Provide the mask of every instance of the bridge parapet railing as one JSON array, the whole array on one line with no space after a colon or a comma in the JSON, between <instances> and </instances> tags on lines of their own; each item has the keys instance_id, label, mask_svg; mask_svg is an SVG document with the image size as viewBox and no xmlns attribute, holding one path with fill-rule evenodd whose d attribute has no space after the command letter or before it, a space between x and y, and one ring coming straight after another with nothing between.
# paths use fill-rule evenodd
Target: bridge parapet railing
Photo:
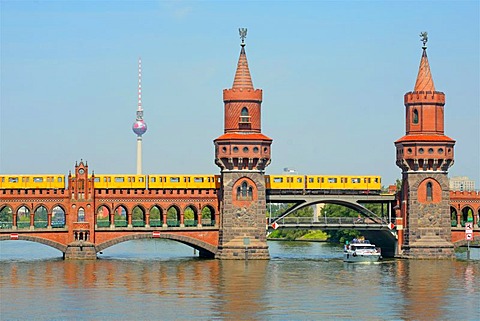
<instances>
[{"instance_id":1,"label":"bridge parapet railing","mask_svg":"<svg viewBox=\"0 0 480 321\"><path fill-rule=\"evenodd\" d=\"M6 221L0 221L0 229L12 229L13 223L14 222Z\"/></svg>"}]
</instances>

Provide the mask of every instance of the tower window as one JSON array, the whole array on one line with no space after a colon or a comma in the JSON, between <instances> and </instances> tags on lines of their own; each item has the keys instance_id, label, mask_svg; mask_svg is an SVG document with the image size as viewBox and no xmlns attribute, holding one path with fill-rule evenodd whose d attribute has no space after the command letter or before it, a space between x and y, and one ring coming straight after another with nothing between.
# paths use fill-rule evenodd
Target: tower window
<instances>
[{"instance_id":1,"label":"tower window","mask_svg":"<svg viewBox=\"0 0 480 321\"><path fill-rule=\"evenodd\" d=\"M253 188L245 181L243 181L241 185L237 189L237 200L252 200L253 198Z\"/></svg>"},{"instance_id":2,"label":"tower window","mask_svg":"<svg viewBox=\"0 0 480 321\"><path fill-rule=\"evenodd\" d=\"M433 197L432 194L433 196L433 187L431 182L428 182L426 186L426 191L427 201L432 201Z\"/></svg>"},{"instance_id":3,"label":"tower window","mask_svg":"<svg viewBox=\"0 0 480 321\"><path fill-rule=\"evenodd\" d=\"M416 109L414 109L413 112L413 122L414 124L418 124L419 120L418 110Z\"/></svg>"},{"instance_id":4,"label":"tower window","mask_svg":"<svg viewBox=\"0 0 480 321\"><path fill-rule=\"evenodd\" d=\"M243 107L241 111L240 121L238 121L242 124L250 124L250 119L249 112L247 107Z\"/></svg>"},{"instance_id":5,"label":"tower window","mask_svg":"<svg viewBox=\"0 0 480 321\"><path fill-rule=\"evenodd\" d=\"M85 220L85 212L83 208L80 208L78 209L77 222L84 222Z\"/></svg>"}]
</instances>

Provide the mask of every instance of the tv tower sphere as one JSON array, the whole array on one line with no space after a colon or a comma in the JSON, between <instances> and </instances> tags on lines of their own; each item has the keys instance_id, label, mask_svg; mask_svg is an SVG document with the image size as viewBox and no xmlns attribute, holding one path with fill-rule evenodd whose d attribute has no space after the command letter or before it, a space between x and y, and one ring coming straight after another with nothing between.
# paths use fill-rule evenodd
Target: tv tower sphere
<instances>
[{"instance_id":1,"label":"tv tower sphere","mask_svg":"<svg viewBox=\"0 0 480 321\"><path fill-rule=\"evenodd\" d=\"M133 131L136 135L141 136L147 131L147 125L143 119L139 120L136 120L133 125L132 128Z\"/></svg>"}]
</instances>

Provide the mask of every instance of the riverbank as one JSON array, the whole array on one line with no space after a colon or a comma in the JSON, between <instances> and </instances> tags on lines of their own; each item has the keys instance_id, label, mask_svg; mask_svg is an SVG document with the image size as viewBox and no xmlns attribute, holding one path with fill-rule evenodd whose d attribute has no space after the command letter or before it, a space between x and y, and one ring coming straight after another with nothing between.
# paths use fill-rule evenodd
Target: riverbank
<instances>
[{"instance_id":1,"label":"riverbank","mask_svg":"<svg viewBox=\"0 0 480 321\"><path fill-rule=\"evenodd\" d=\"M291 240L284 238L267 238L267 241L280 241L297 242L326 242L324 243L330 242L326 239L304 239L302 238ZM331 242L333 243L331 244L339 244L337 243Z\"/></svg>"}]
</instances>

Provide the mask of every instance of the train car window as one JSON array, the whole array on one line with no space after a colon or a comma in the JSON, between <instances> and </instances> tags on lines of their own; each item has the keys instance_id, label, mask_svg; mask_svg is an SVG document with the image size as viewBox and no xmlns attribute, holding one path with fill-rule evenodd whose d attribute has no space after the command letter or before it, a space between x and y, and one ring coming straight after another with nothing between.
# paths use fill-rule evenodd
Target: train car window
<instances>
[{"instance_id":1,"label":"train car window","mask_svg":"<svg viewBox=\"0 0 480 321\"><path fill-rule=\"evenodd\" d=\"M39 183L43 182L43 178L41 177L34 177L33 180L33 182L38 183Z\"/></svg>"},{"instance_id":2,"label":"train car window","mask_svg":"<svg viewBox=\"0 0 480 321\"><path fill-rule=\"evenodd\" d=\"M322 176L321 181L321 183L324 183L324 178Z\"/></svg>"},{"instance_id":3,"label":"train car window","mask_svg":"<svg viewBox=\"0 0 480 321\"><path fill-rule=\"evenodd\" d=\"M18 178L16 177L10 177L9 180L10 183L17 183L18 182Z\"/></svg>"},{"instance_id":4,"label":"train car window","mask_svg":"<svg viewBox=\"0 0 480 321\"><path fill-rule=\"evenodd\" d=\"M377 177L376 179L375 177L375 183L378 183L379 182Z\"/></svg>"},{"instance_id":5,"label":"train car window","mask_svg":"<svg viewBox=\"0 0 480 321\"><path fill-rule=\"evenodd\" d=\"M314 179L313 178L309 178L309 183L313 183L314 181Z\"/></svg>"},{"instance_id":6,"label":"train car window","mask_svg":"<svg viewBox=\"0 0 480 321\"><path fill-rule=\"evenodd\" d=\"M204 178L200 177L195 177L194 180L194 182L199 183L203 183L204 182Z\"/></svg>"},{"instance_id":7,"label":"train car window","mask_svg":"<svg viewBox=\"0 0 480 321\"><path fill-rule=\"evenodd\" d=\"M273 181L276 183L282 183L283 182L283 178L281 177L275 177Z\"/></svg>"},{"instance_id":8,"label":"train car window","mask_svg":"<svg viewBox=\"0 0 480 321\"><path fill-rule=\"evenodd\" d=\"M114 180L114 182L119 182L117 183L125 182L125 181L124 177L115 177Z\"/></svg>"},{"instance_id":9,"label":"train car window","mask_svg":"<svg viewBox=\"0 0 480 321\"><path fill-rule=\"evenodd\" d=\"M62 177L58 177L58 182L62 182L63 180L63 178Z\"/></svg>"},{"instance_id":10,"label":"train car window","mask_svg":"<svg viewBox=\"0 0 480 321\"><path fill-rule=\"evenodd\" d=\"M150 181L153 182L157 181L156 180L155 177L151 177Z\"/></svg>"},{"instance_id":11,"label":"train car window","mask_svg":"<svg viewBox=\"0 0 480 321\"><path fill-rule=\"evenodd\" d=\"M360 178L352 178L352 183L360 183Z\"/></svg>"},{"instance_id":12,"label":"train car window","mask_svg":"<svg viewBox=\"0 0 480 321\"><path fill-rule=\"evenodd\" d=\"M368 178L368 183L371 183L371 178Z\"/></svg>"},{"instance_id":13,"label":"train car window","mask_svg":"<svg viewBox=\"0 0 480 321\"><path fill-rule=\"evenodd\" d=\"M297 182L300 183L303 181L303 178L297 178Z\"/></svg>"},{"instance_id":14,"label":"train car window","mask_svg":"<svg viewBox=\"0 0 480 321\"><path fill-rule=\"evenodd\" d=\"M170 182L174 183L178 183L180 180L180 178L178 177L170 177Z\"/></svg>"},{"instance_id":15,"label":"train car window","mask_svg":"<svg viewBox=\"0 0 480 321\"><path fill-rule=\"evenodd\" d=\"M328 178L328 183L337 183L337 178Z\"/></svg>"},{"instance_id":16,"label":"train car window","mask_svg":"<svg viewBox=\"0 0 480 321\"><path fill-rule=\"evenodd\" d=\"M94 182L100 182L100 178L99 177L95 177L94 180Z\"/></svg>"},{"instance_id":17,"label":"train car window","mask_svg":"<svg viewBox=\"0 0 480 321\"><path fill-rule=\"evenodd\" d=\"M139 182L144 182L144 177L140 177L139 180Z\"/></svg>"}]
</instances>

